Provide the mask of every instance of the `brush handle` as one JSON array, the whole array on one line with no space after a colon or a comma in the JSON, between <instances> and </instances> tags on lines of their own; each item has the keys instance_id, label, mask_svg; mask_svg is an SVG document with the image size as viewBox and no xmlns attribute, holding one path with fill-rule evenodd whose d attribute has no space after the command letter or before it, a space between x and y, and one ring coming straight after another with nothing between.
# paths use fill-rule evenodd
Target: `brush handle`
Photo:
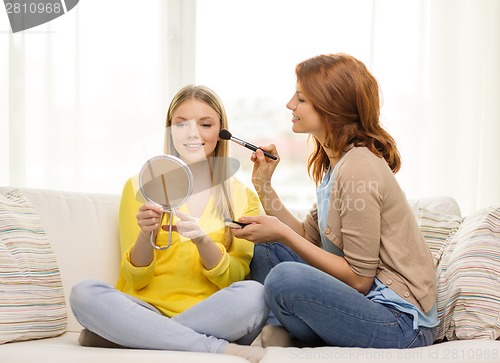
<instances>
[{"instance_id":1,"label":"brush handle","mask_svg":"<svg viewBox=\"0 0 500 363\"><path fill-rule=\"evenodd\" d=\"M274 155L262 149L257 147L254 145L246 143L244 146L254 151L257 151L255 150L259 149L263 152L265 156L274 160L277 160L277 156Z\"/></svg>"},{"instance_id":2,"label":"brush handle","mask_svg":"<svg viewBox=\"0 0 500 363\"><path fill-rule=\"evenodd\" d=\"M274 155L254 145L244 141L235 137L231 136L231 140L253 151L255 151L259 149L262 150L265 156L274 160L277 160L277 156Z\"/></svg>"}]
</instances>

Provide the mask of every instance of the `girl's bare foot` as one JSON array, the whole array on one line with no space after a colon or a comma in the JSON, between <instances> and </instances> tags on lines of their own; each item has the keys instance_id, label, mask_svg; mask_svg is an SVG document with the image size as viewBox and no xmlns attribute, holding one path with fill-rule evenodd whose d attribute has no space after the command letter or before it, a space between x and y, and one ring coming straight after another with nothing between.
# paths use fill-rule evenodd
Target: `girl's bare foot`
<instances>
[{"instance_id":1,"label":"girl's bare foot","mask_svg":"<svg viewBox=\"0 0 500 363\"><path fill-rule=\"evenodd\" d=\"M267 325L262 329L261 338L263 348L270 346L287 347L291 347L295 346L293 339L287 330L281 326Z\"/></svg>"},{"instance_id":2,"label":"girl's bare foot","mask_svg":"<svg viewBox=\"0 0 500 363\"><path fill-rule=\"evenodd\" d=\"M265 353L264 348L257 346L253 346L239 345L234 343L230 343L223 349L223 354L235 355L246 359L252 363L259 363L263 357Z\"/></svg>"}]
</instances>

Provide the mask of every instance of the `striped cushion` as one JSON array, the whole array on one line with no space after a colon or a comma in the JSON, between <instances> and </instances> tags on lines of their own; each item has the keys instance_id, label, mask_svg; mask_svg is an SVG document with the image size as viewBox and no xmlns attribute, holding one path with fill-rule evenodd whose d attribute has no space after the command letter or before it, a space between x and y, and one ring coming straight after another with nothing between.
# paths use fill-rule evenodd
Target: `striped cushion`
<instances>
[{"instance_id":1,"label":"striped cushion","mask_svg":"<svg viewBox=\"0 0 500 363\"><path fill-rule=\"evenodd\" d=\"M18 190L12 190L4 194L0 194L0 344L10 342L44 338L62 334L66 328L67 314L62 284L56 260L39 217L27 199Z\"/></svg>"},{"instance_id":2,"label":"striped cushion","mask_svg":"<svg viewBox=\"0 0 500 363\"><path fill-rule=\"evenodd\" d=\"M438 289L438 315L441 320L437 334L437 340L445 339L497 339L500 335L500 206L481 210L464 219L458 230L450 240L437 267Z\"/></svg>"},{"instance_id":3,"label":"striped cushion","mask_svg":"<svg viewBox=\"0 0 500 363\"><path fill-rule=\"evenodd\" d=\"M447 248L449 242L459 227L463 219L459 216L435 212L424 209L419 209L417 214L418 218L418 223L421 231L432 254L435 268L438 264L444 252Z\"/></svg>"}]
</instances>

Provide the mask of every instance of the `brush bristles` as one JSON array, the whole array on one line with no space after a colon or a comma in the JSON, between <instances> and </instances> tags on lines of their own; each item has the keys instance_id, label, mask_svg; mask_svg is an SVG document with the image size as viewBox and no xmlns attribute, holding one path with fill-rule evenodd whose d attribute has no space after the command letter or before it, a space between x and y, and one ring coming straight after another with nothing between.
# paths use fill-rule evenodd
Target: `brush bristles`
<instances>
[{"instance_id":1,"label":"brush bristles","mask_svg":"<svg viewBox=\"0 0 500 363\"><path fill-rule=\"evenodd\" d=\"M222 129L219 133L219 137L222 139L226 140L230 140L232 136L230 132L228 130L224 129Z\"/></svg>"}]
</instances>

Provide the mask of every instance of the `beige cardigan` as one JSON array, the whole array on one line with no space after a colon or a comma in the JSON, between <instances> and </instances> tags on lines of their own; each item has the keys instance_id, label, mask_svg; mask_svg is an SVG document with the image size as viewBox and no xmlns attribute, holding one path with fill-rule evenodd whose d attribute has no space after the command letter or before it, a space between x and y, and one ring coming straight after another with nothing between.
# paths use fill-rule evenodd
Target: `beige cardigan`
<instances>
[{"instance_id":1,"label":"beige cardigan","mask_svg":"<svg viewBox=\"0 0 500 363\"><path fill-rule=\"evenodd\" d=\"M399 295L425 312L429 311L436 302L437 292L435 273L431 254L425 242L409 204L395 177L385 160L375 155L365 147L354 147L345 154L338 165L330 196L327 226L323 232L330 241L343 250L345 258L354 272L362 276L370 277L375 276ZM306 232L317 244L321 246L317 215L317 208L315 204L303 223Z\"/></svg>"}]
</instances>

